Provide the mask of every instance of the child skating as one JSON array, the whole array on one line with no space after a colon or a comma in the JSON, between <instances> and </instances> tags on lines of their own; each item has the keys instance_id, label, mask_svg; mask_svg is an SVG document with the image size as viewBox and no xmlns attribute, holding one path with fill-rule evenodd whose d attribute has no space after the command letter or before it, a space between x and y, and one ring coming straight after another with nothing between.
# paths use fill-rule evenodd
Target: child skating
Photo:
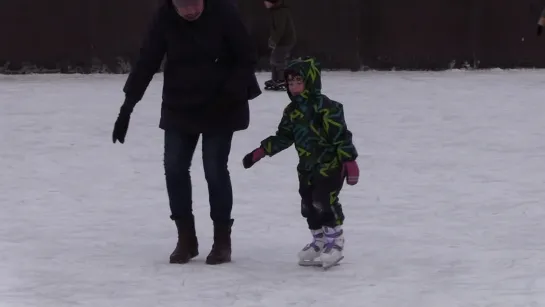
<instances>
[{"instance_id":1,"label":"child skating","mask_svg":"<svg viewBox=\"0 0 545 307\"><path fill-rule=\"evenodd\" d=\"M320 265L326 269L335 265L343 259L344 240L343 225L344 217L339 199L339 194L345 181L350 185L355 185L359 178L359 170L356 160L358 153L352 141L352 134L348 129L344 118L343 105L329 98L321 93L321 73L319 65L313 57L291 61L285 72L288 88L288 95L291 101L285 109L276 134L263 140L260 146L244 157L243 164L247 169L266 156L272 156L294 145L299 157L297 168L299 181L299 193L301 197L301 214L306 218L313 240L298 253L300 265Z\"/></svg>"}]
</instances>

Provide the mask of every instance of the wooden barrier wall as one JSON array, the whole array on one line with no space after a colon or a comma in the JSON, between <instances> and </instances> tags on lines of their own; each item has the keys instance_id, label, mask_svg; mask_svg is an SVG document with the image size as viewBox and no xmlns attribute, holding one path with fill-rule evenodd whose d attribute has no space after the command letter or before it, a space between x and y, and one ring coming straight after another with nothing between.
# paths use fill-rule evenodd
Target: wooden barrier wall
<instances>
[{"instance_id":1,"label":"wooden barrier wall","mask_svg":"<svg viewBox=\"0 0 545 307\"><path fill-rule=\"evenodd\" d=\"M413 69L484 68L545 67L545 37L536 37L536 23L545 2L536 0L414 0L286 0L292 9L299 40L293 56L312 55L319 57L325 68L358 70L362 68L379 69ZM139 46L151 16L160 0L13 0L0 2L0 35L3 39L0 45L0 73L51 72L126 72L137 55ZM238 6L259 50L261 68L267 68L269 51L267 45L269 18L261 0L238 0Z\"/></svg>"}]
</instances>

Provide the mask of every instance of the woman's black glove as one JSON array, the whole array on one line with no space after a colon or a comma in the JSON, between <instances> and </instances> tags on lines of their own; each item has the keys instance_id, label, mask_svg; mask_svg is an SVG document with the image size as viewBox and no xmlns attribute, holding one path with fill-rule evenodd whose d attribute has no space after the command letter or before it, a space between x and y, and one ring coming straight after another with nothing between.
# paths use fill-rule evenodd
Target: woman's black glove
<instances>
[{"instance_id":1,"label":"woman's black glove","mask_svg":"<svg viewBox=\"0 0 545 307\"><path fill-rule=\"evenodd\" d=\"M112 140L114 144L118 141L123 144L127 133L131 114L134 108L135 104L133 101L126 99L121 107L116 121L114 127L112 135Z\"/></svg>"}]
</instances>

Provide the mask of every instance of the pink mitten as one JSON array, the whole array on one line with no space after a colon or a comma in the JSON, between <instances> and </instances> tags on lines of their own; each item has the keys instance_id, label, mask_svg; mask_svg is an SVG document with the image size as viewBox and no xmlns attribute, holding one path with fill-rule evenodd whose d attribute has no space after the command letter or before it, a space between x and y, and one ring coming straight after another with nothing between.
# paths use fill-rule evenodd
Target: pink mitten
<instances>
[{"instance_id":1,"label":"pink mitten","mask_svg":"<svg viewBox=\"0 0 545 307\"><path fill-rule=\"evenodd\" d=\"M265 151L261 146L250 153L246 155L243 159L243 164L245 168L249 168L252 166L261 159L266 156Z\"/></svg>"},{"instance_id":2,"label":"pink mitten","mask_svg":"<svg viewBox=\"0 0 545 307\"><path fill-rule=\"evenodd\" d=\"M343 164L344 171L346 172L346 180L347 184L352 185L354 185L358 183L359 177L359 169L358 165L356 161L348 161Z\"/></svg>"},{"instance_id":3,"label":"pink mitten","mask_svg":"<svg viewBox=\"0 0 545 307\"><path fill-rule=\"evenodd\" d=\"M254 162L256 162L265 157L265 152L263 148L261 147L260 147L253 151L252 157Z\"/></svg>"}]
</instances>

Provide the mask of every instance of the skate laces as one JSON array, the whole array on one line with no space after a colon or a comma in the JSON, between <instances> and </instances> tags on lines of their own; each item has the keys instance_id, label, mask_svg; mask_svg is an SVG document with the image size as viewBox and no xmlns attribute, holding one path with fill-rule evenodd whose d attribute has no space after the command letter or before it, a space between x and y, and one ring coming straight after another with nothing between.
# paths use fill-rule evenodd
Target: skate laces
<instances>
[{"instance_id":1,"label":"skate laces","mask_svg":"<svg viewBox=\"0 0 545 307\"><path fill-rule=\"evenodd\" d=\"M317 244L319 243L323 243L323 244L327 243L325 241L324 234L321 230L320 232L315 231L317 232L312 231L313 239L308 245L307 243L307 248L311 248L311 247L317 250L321 249L322 247Z\"/></svg>"},{"instance_id":2,"label":"skate laces","mask_svg":"<svg viewBox=\"0 0 545 307\"><path fill-rule=\"evenodd\" d=\"M326 240L326 244L324 246L324 251L325 253L329 253L334 249L339 250L337 251L342 251L343 247L338 244L337 240L341 239L343 235L343 229L337 230L333 228L326 228L324 232Z\"/></svg>"}]
</instances>

